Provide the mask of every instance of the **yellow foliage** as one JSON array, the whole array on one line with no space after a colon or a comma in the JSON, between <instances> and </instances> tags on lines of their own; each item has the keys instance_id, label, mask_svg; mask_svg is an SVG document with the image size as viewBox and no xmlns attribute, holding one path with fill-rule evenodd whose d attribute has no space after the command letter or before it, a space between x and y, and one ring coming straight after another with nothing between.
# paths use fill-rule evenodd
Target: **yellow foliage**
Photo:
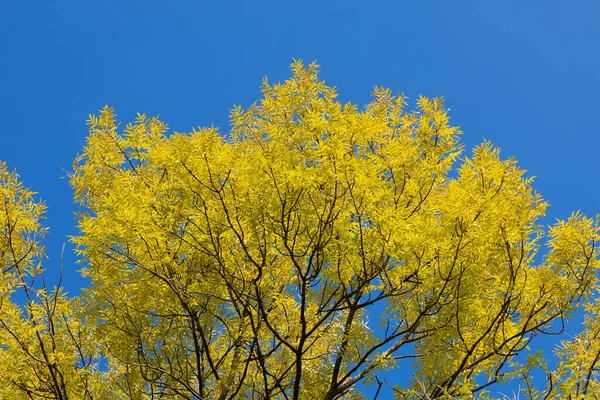
<instances>
[{"instance_id":1,"label":"yellow foliage","mask_svg":"<svg viewBox=\"0 0 600 400\"><path fill-rule=\"evenodd\" d=\"M109 106L88 120L90 132L84 152L76 160L71 178L76 200L85 209L78 216L80 234L73 238L91 284L78 299L68 299L58 291L37 293L24 311L7 297L29 276L40 274L34 262L42 207L5 171L2 179L6 213L0 246L3 261L2 352L1 377L7 399L30 390L61 392L63 397L136 398L359 398L358 382L377 383L380 370L395 370L403 358L414 358L414 375L408 387L394 389L398 398L448 398L486 396L492 384L544 364L536 356L524 367L513 362L535 336L546 332L596 294L598 223L579 214L550 228L545 259L538 262L544 231L538 224L547 207L514 159L502 160L498 148L487 142L475 148L471 157L463 157L458 128L451 125L442 98L419 97L416 110L409 110L406 97L375 87L373 101L360 110L356 105L339 103L336 91L318 78L318 65L292 64L292 77L284 83L263 83L261 100L248 108L234 107L228 136L211 127L167 135L167 126L159 120L141 115L121 131L114 112ZM548 395L597 391L597 320L590 317L584 334L560 350L566 360ZM24 368L42 373L23 376ZM590 315L597 315L597 306L588 306ZM54 375L66 382L53 384ZM87 364L77 361L83 353Z\"/></svg>"}]
</instances>

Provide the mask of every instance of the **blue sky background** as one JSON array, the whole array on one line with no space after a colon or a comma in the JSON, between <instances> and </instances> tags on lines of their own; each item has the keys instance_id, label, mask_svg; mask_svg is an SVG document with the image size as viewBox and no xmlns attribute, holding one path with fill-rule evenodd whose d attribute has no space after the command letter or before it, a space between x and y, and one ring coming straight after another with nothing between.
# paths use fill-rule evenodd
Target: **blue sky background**
<instances>
[{"instance_id":1,"label":"blue sky background","mask_svg":"<svg viewBox=\"0 0 600 400\"><path fill-rule=\"evenodd\" d=\"M522 167L537 177L535 186L551 205L545 224L579 209L592 217L600 211L598 148L600 144L600 23L600 3L596 1L355 1L351 0L257 1L38 1L4 1L0 7L0 158L18 171L26 185L39 193L49 207L46 223L50 228L47 269L57 271L60 249L67 235L76 234L72 193L65 175L85 141L87 116L107 104L114 106L122 121L132 121L137 111L160 116L176 131L189 131L193 127L213 124L228 133L228 112L235 103L246 107L259 97L261 80L266 74L272 82L288 78L291 59L317 60L328 83L337 86L341 99L362 105L368 102L373 86L386 86L415 100L419 94L445 96L454 124L461 125L467 150L487 138L501 147L505 157L515 156ZM67 289L75 295L81 285L71 248L67 246L64 264Z\"/></svg>"}]
</instances>

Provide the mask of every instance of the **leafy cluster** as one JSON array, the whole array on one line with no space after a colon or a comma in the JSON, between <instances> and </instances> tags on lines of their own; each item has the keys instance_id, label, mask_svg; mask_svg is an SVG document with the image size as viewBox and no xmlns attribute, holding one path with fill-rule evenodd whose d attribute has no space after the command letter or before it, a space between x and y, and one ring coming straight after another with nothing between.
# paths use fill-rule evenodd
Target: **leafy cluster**
<instances>
[{"instance_id":1,"label":"leafy cluster","mask_svg":"<svg viewBox=\"0 0 600 400\"><path fill-rule=\"evenodd\" d=\"M290 80L272 85L265 80L262 99L247 110L237 107L231 112L231 132L226 137L209 128L168 135L164 122L141 115L121 131L111 107L89 119L90 134L70 176L76 202L83 207L78 216L80 234L72 239L91 283L78 298L68 298L58 286L52 291L33 282L41 275L39 239L44 231L39 222L44 209L3 165L0 174L0 267L0 398L66 398L305 399L365 398L362 388L376 396L388 385L398 399L491 398L495 383L525 381L524 395L534 398L583 398L599 391L600 323L597 316L598 222L577 213L549 229L547 243L538 221L547 207L513 159L501 160L498 148L487 142L474 149L472 157L461 157L460 131L451 124L441 98L419 98L416 110L407 109L406 97L376 87L373 101L363 109L336 101L336 91L318 78L318 66L294 62ZM583 305L587 311L584 333L562 344L558 352L563 361L552 372L538 354L519 364L535 336L560 332L564 320ZM538 389L528 379L534 366L546 370L547 386ZM382 371L407 377L408 384L384 381ZM24 305L12 299L17 291L26 294Z\"/></svg>"}]
</instances>

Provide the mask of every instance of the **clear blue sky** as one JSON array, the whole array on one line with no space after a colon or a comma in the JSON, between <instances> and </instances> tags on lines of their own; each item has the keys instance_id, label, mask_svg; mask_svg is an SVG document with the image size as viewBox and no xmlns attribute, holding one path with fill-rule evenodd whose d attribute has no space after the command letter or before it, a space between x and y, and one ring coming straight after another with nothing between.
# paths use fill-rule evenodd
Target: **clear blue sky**
<instances>
[{"instance_id":1,"label":"clear blue sky","mask_svg":"<svg viewBox=\"0 0 600 400\"><path fill-rule=\"evenodd\" d=\"M536 178L536 187L550 204L547 224L578 209L591 216L600 212L598 148L600 144L600 23L600 2L591 0L571 1L356 1L350 0L292 1L33 1L5 1L0 9L0 158L18 171L26 185L39 192L49 207L46 223L50 228L47 269L56 270L61 246L67 235L76 233L71 191L67 179L61 179L86 140L86 117L106 104L114 106L121 119L131 121L137 111L160 116L176 131L189 131L192 127L214 124L227 134L229 109L235 104L248 105L259 97L261 78L266 75L273 81L286 79L293 56L308 61L317 60L328 83L337 86L342 100L365 105L374 85L386 86L416 99L419 94L445 96L454 123L461 125L467 150L486 138L503 148L503 156L513 156ZM65 255L66 287L75 294L82 283L78 278L69 246Z\"/></svg>"}]
</instances>

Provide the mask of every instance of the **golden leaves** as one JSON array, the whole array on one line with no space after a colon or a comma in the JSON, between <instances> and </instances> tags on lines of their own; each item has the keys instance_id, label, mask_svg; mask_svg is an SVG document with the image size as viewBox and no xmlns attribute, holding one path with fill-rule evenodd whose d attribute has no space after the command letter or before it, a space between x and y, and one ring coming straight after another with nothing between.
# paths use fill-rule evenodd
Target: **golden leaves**
<instances>
[{"instance_id":1,"label":"golden leaves","mask_svg":"<svg viewBox=\"0 0 600 400\"><path fill-rule=\"evenodd\" d=\"M95 382L94 392L105 382L113 397L142 398L150 393L195 398L335 398L348 395L359 381L375 382L378 371L395 368L397 360L415 357L414 380L403 393L410 397L452 398L480 392L487 383L544 365L537 357L523 367L510 364L535 335L548 332L552 324L572 312L581 299L591 299L597 286L597 222L578 214L550 229L547 259L539 265L536 258L544 231L537 223L547 207L515 160L501 160L499 149L486 141L461 161L460 130L451 124L442 98L419 97L415 111L409 109L406 96L375 87L372 101L363 108L338 102L336 90L318 78L318 65L293 61L291 78L280 84L263 79L262 98L247 109L236 107L231 111L231 133L222 136L216 128L198 128L189 133L167 133L167 124L141 114L122 130L110 106L88 120L90 135L70 177L76 200L86 209L78 215L80 235L73 238L92 284L74 306L62 295L39 292L40 302L33 301L27 311L39 323L33 328L15 308L11 314L23 337L36 337L42 345L58 338L61 343L44 364L51 373L58 363L71 377L80 374ZM1 195L6 200L2 226L24 233L10 243L22 253L37 246L31 238L43 233L38 223L43 207L3 169ZM584 364L593 373L595 320L589 318L586 333L563 348L562 391L596 384L574 368ZM87 367L72 368L74 354L82 353L95 360L105 356L110 366L100 377ZM20 275L12 271L10 253L3 265L4 294L15 289ZM59 318L41 305L53 298ZM22 353L19 360L38 359L39 355ZM73 351L72 344L85 346L85 351ZM5 233L0 250L9 248ZM29 267L32 275L39 274L39 267ZM14 375L18 364L5 368ZM458 160L458 176L451 170ZM590 315L598 312L588 303Z\"/></svg>"}]
</instances>

